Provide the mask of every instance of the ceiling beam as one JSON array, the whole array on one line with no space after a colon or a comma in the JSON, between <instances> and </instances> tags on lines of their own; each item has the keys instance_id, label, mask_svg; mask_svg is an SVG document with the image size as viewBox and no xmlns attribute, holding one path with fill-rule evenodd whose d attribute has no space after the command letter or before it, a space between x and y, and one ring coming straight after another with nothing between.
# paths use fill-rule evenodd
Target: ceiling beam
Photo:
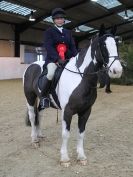
<instances>
[{"instance_id":1,"label":"ceiling beam","mask_svg":"<svg viewBox=\"0 0 133 177\"><path fill-rule=\"evenodd\" d=\"M132 39L133 41L133 35L128 36L124 37L121 39L125 41L126 40L131 40Z\"/></svg>"},{"instance_id":2,"label":"ceiling beam","mask_svg":"<svg viewBox=\"0 0 133 177\"><path fill-rule=\"evenodd\" d=\"M85 32L83 36L76 37L78 41L79 42L86 39L86 38L90 38L96 34L98 32L91 33L91 34L88 32L86 32L86 34ZM131 21L128 21L121 23L115 25L118 27L128 24L129 24L133 22L133 18ZM112 28L112 26L111 26L105 29L107 29L108 30ZM122 33L118 34L118 35L122 35L120 34ZM133 31L132 29L131 31Z\"/></svg>"},{"instance_id":3,"label":"ceiling beam","mask_svg":"<svg viewBox=\"0 0 133 177\"><path fill-rule=\"evenodd\" d=\"M36 24L43 20L45 18L50 16L51 14L51 9L50 11L45 13L39 17L33 22L28 21L28 22L23 23L19 25L19 29L18 29L20 33L24 32L26 30ZM80 5L88 1L89 0L83 0L81 1L76 2L78 3L74 3L65 7L61 7L65 10L67 10Z\"/></svg>"},{"instance_id":4,"label":"ceiling beam","mask_svg":"<svg viewBox=\"0 0 133 177\"><path fill-rule=\"evenodd\" d=\"M119 33L119 35L125 35L123 34L133 33L133 29L131 30L130 30Z\"/></svg>"},{"instance_id":5,"label":"ceiling beam","mask_svg":"<svg viewBox=\"0 0 133 177\"><path fill-rule=\"evenodd\" d=\"M9 24L12 25L16 25L16 23L4 21L5 20L0 20L0 23L8 24L9 26Z\"/></svg>"},{"instance_id":6,"label":"ceiling beam","mask_svg":"<svg viewBox=\"0 0 133 177\"><path fill-rule=\"evenodd\" d=\"M132 9L133 8L133 4L132 6L126 6L128 7L122 6L120 6L119 10L118 8L113 10L109 10L109 11L105 16L105 14L101 16L87 20L85 20L79 23L74 24L73 22L73 24L71 23L66 25L66 28L73 29L76 27L81 26L79 25L84 25L84 24L93 22L103 19L107 17L109 17L118 13L127 9Z\"/></svg>"}]
</instances>

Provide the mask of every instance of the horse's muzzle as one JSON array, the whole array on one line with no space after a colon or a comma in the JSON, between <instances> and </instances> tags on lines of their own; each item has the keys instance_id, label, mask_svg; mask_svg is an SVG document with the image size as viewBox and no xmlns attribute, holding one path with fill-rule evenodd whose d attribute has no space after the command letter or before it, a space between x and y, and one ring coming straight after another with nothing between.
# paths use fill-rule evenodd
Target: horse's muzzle
<instances>
[{"instance_id":1,"label":"horse's muzzle","mask_svg":"<svg viewBox=\"0 0 133 177\"><path fill-rule=\"evenodd\" d=\"M123 69L119 59L114 59L113 63L112 64L109 69L108 73L109 75L109 77L114 78L120 78L122 74Z\"/></svg>"}]
</instances>

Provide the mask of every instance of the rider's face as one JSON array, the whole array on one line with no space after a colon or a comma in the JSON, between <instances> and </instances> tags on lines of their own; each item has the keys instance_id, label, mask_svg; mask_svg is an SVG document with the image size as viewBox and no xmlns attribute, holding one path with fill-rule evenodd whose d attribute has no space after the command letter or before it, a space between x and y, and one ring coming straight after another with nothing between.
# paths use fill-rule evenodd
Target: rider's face
<instances>
[{"instance_id":1,"label":"rider's face","mask_svg":"<svg viewBox=\"0 0 133 177\"><path fill-rule=\"evenodd\" d=\"M65 22L65 19L61 17L57 18L56 19L55 17L54 22L57 26L63 26Z\"/></svg>"}]
</instances>

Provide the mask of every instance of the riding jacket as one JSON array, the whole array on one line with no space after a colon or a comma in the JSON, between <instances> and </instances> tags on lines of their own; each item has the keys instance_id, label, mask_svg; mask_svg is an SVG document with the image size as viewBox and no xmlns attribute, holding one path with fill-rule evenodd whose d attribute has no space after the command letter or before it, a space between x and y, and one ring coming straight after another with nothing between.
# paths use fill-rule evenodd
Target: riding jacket
<instances>
[{"instance_id":1,"label":"riding jacket","mask_svg":"<svg viewBox=\"0 0 133 177\"><path fill-rule=\"evenodd\" d=\"M76 56L78 52L77 51L75 43L72 36L71 31L63 28L62 31L62 33L57 27L53 26L55 27L52 27L46 30L44 34L44 47L46 48L47 54L45 61L46 62L45 64L51 63L51 62L55 63L58 62L59 58L60 58L58 53L56 49L57 45L62 43L66 45L67 49L66 54L65 52L65 57L66 59L70 59L72 57Z\"/></svg>"}]
</instances>

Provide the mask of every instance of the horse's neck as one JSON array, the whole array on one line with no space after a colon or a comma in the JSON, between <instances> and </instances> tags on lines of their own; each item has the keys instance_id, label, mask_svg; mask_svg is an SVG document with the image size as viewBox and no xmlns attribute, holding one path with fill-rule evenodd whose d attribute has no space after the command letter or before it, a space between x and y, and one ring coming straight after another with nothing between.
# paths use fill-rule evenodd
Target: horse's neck
<instances>
[{"instance_id":1,"label":"horse's neck","mask_svg":"<svg viewBox=\"0 0 133 177\"><path fill-rule=\"evenodd\" d=\"M80 55L80 53L75 57L73 58L67 63L66 68L70 70L79 73L77 72L84 73L82 79L80 73L79 75L80 79L90 83L91 82L95 82L96 84L97 80L97 76L96 74L92 74L90 73L95 73L98 69L95 58L92 59L92 41L91 43L88 48L89 49L84 50L82 53L82 55ZM85 51L85 55L84 53ZM84 59L83 57L84 55ZM78 65L79 63L79 67Z\"/></svg>"},{"instance_id":2,"label":"horse's neck","mask_svg":"<svg viewBox=\"0 0 133 177\"><path fill-rule=\"evenodd\" d=\"M92 42L91 42L89 47L88 48L82 64L79 68L81 72L82 71L84 74L83 79L82 79L84 83L86 83L85 85L89 84L88 85L90 86L91 84L91 87L96 87L97 83L97 78L98 80L97 73L98 69L99 71L99 66L97 62L96 61L95 55L93 59L92 57L92 48L93 50Z\"/></svg>"},{"instance_id":3,"label":"horse's neck","mask_svg":"<svg viewBox=\"0 0 133 177\"><path fill-rule=\"evenodd\" d=\"M81 50L82 54L80 53L75 57L70 60L67 64L66 67L71 70L74 71L79 72L79 69L82 74L87 67L88 67L92 60L91 53L91 46L89 46L88 49L87 49L82 52Z\"/></svg>"}]
</instances>

